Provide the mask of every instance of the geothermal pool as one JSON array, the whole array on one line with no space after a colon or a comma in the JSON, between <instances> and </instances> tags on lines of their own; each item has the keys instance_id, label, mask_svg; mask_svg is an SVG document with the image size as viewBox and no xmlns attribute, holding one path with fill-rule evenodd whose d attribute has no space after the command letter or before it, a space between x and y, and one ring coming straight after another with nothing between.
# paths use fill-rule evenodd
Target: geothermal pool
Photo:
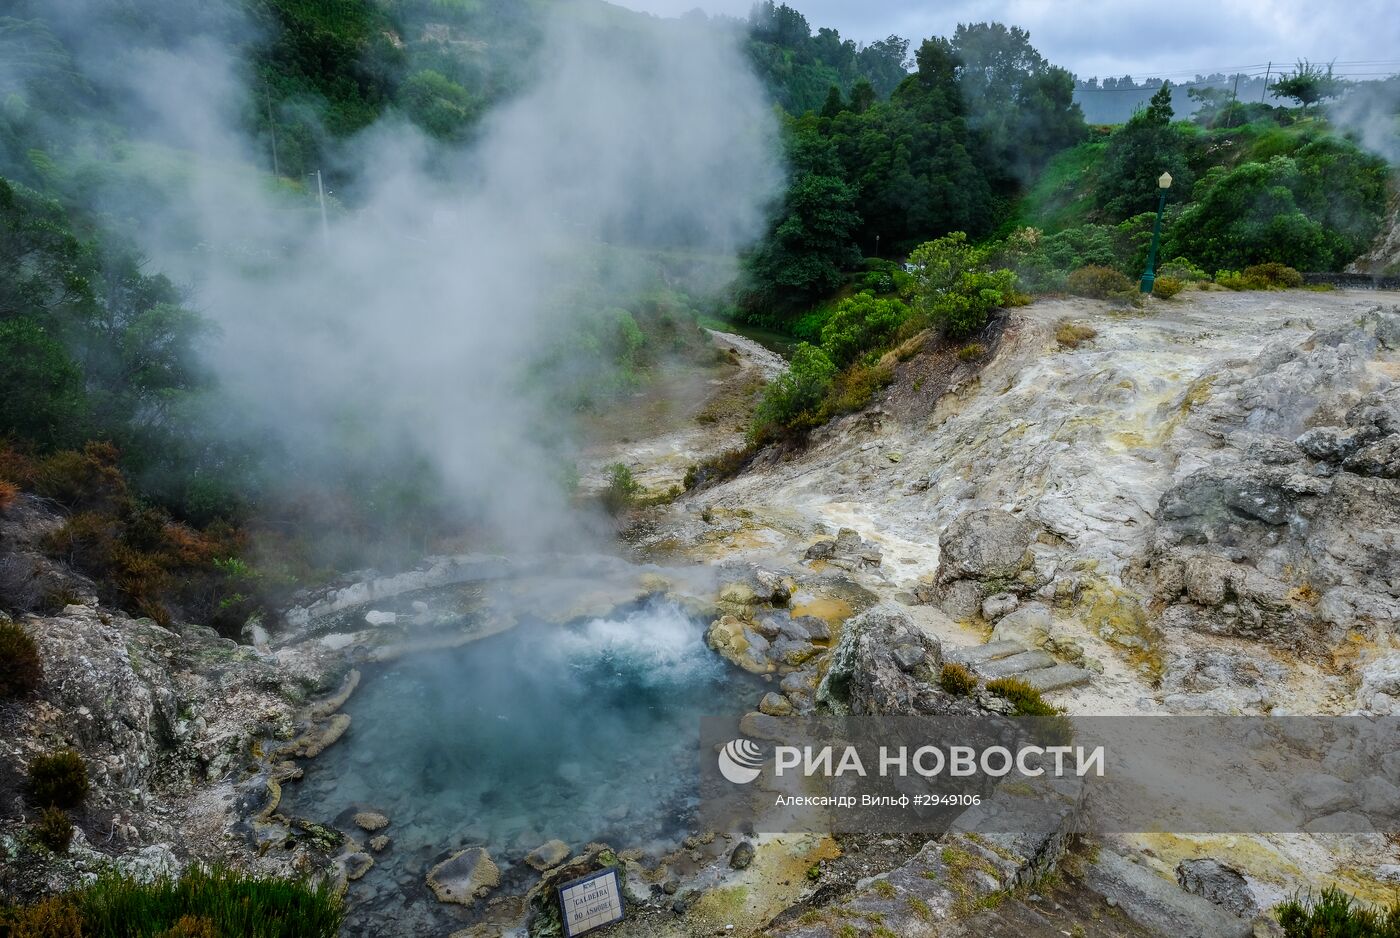
<instances>
[{"instance_id":1,"label":"geothermal pool","mask_svg":"<svg viewBox=\"0 0 1400 938\"><path fill-rule=\"evenodd\" d=\"M661 603L569 626L526 624L457 649L403 660L370 675L345 707L352 727L337 744L306 765L305 779L287 786L283 812L352 830L352 812L371 808L389 816L392 846L351 894L352 903L391 904L400 923L412 904L425 916L439 905L423 885L426 872L449 849L484 844L501 868L507 884L525 875L524 854L556 837L576 849L590 841L605 841L616 847L671 848L687 832L696 794L698 717L753 707L761 693L762 681L733 667L704 645L704 625L671 604Z\"/></svg>"}]
</instances>

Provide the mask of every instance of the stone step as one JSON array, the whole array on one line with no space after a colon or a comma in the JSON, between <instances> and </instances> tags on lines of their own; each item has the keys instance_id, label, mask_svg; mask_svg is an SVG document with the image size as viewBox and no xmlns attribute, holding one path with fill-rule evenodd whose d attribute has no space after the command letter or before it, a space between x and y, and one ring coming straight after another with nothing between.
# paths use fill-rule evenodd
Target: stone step
<instances>
[{"instance_id":1,"label":"stone step","mask_svg":"<svg viewBox=\"0 0 1400 938\"><path fill-rule=\"evenodd\" d=\"M1027 672L1053 668L1056 664L1055 658L1041 651L1023 651L1023 652L977 665L973 668L979 675L988 680L1012 676L1021 676Z\"/></svg>"},{"instance_id":2,"label":"stone step","mask_svg":"<svg viewBox=\"0 0 1400 938\"><path fill-rule=\"evenodd\" d=\"M1092 673L1082 668L1064 664L1058 664L1052 667L1032 671L1018 676L1038 691L1045 692L1089 683L1092 678Z\"/></svg>"},{"instance_id":3,"label":"stone step","mask_svg":"<svg viewBox=\"0 0 1400 938\"><path fill-rule=\"evenodd\" d=\"M1025 645L1015 641L1003 640L976 646L968 646L949 650L947 654L948 660L970 666L975 666L994 660L1008 657L1028 651Z\"/></svg>"}]
</instances>

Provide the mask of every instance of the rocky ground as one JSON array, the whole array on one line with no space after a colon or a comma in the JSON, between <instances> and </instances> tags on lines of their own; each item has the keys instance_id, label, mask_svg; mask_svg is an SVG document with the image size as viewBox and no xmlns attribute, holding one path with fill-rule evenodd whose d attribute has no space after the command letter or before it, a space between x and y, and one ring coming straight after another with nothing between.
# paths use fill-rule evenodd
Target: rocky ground
<instances>
[{"instance_id":1,"label":"rocky ground","mask_svg":"<svg viewBox=\"0 0 1400 938\"><path fill-rule=\"evenodd\" d=\"M1033 663L1074 677L1049 695L1072 714L1250 713L1395 714L1400 613L1400 316L1393 293L1292 291L1275 293L1192 292L1137 312L1082 300L1043 301L1018 311L981 369L924 354L903 365L885 401L817 431L801 451L769 453L737 478L689 495L647 537L652 545L798 572L839 564L878 600L904 604L904 615L955 659L1002 647L1043 653ZM1173 933L1181 891L1172 883L1193 861L1207 857L1239 875L1254 908L1265 908L1301 887L1333 882L1369 899L1389 896L1398 869L1396 844L1380 836L1158 836L1102 838L1076 888L1100 893L1097 909L1131 910L1148 933ZM1024 905L1001 925L970 933L1023 933L1041 905ZM1097 336L1071 348L1055 338L1064 322L1090 326ZM905 910L898 934L946 934ZM839 916L793 933L836 934L852 920ZM834 908L860 911L860 891ZM1226 935L1223 924L1187 933Z\"/></svg>"},{"instance_id":2,"label":"rocky ground","mask_svg":"<svg viewBox=\"0 0 1400 938\"><path fill-rule=\"evenodd\" d=\"M982 674L1021 673L1072 714L1251 713L1400 714L1400 295L1292 291L1273 293L1193 292L1134 311L1083 300L1043 301L1019 310L991 337L985 362L964 362L931 342L896 366L896 381L874 406L816 431L805 447L765 452L741 474L640 513L628 534L635 558L438 558L402 575L349 577L233 643L197 626L162 627L99 606L90 584L40 557L35 544L59 519L50 506L26 495L0 517L0 553L73 600L59 615L22 617L46 664L39 698L0 709L0 894L22 897L76 885L108 865L146 876L197 858L221 858L277 873L330 873L351 889L392 840L392 819L358 815L341 826L280 812L280 788L349 729L341 709L367 664L469 642L528 617L563 623L661 594L706 618L713 650L769 682L745 724L754 734L815 707L934 714L1004 710L994 697L952 698L933 682L942 660L965 661ZM1073 839L1071 809L1053 826L1021 837L698 836L661 861L611 844L565 853L543 843L526 891L506 885L489 853L444 850L425 885L444 902L478 910L464 935L502 934L526 920L547 935L549 886L608 861L622 866L633 910L616 935L1268 935L1261 911L1301 887L1335 883L1364 898L1387 898L1400 874L1396 843L1378 835L1143 835ZM687 465L739 443L742 411L778 360L745 340L718 335L725 358L635 433L616 433L584 462L584 486L601 484L604 466L620 461L656 496L679 484ZM87 756L95 787L72 852L57 858L32 842L20 777L35 752L71 745ZM1055 338L1065 321L1093 327L1096 337L1069 347Z\"/></svg>"}]
</instances>

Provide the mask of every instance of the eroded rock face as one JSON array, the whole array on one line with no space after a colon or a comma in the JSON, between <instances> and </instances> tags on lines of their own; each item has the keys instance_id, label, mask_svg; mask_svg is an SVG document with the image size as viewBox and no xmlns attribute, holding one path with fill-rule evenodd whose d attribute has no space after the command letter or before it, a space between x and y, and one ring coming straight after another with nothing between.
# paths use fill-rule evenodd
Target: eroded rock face
<instances>
[{"instance_id":1,"label":"eroded rock face","mask_svg":"<svg viewBox=\"0 0 1400 938\"><path fill-rule=\"evenodd\" d=\"M1197 894L1241 917L1252 918L1260 912L1259 904L1255 898L1244 875L1234 868L1212 858L1185 859L1179 863L1176 870L1177 882L1188 892Z\"/></svg>"},{"instance_id":2,"label":"eroded rock face","mask_svg":"<svg viewBox=\"0 0 1400 938\"><path fill-rule=\"evenodd\" d=\"M1393 311L1377 310L1353 327L1315 334L1307 343L1280 341L1265 347L1258 360L1218 375L1208 400L1192 410L1178 434L1178 446L1200 440L1209 459L1193 451L1172 486L1162 495L1149 563L1165 625L1316 650L1329 646L1348 628L1391 627L1400 619L1400 477L1395 460L1400 451L1400 388L1367 365L1388 348L1379 337L1400 315Z\"/></svg>"}]
</instances>

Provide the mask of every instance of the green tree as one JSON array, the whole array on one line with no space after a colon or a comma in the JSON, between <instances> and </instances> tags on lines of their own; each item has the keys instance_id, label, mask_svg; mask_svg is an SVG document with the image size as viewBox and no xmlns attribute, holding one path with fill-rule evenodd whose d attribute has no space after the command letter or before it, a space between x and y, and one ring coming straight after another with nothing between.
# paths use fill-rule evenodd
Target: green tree
<instances>
[{"instance_id":1,"label":"green tree","mask_svg":"<svg viewBox=\"0 0 1400 938\"><path fill-rule=\"evenodd\" d=\"M995 177L1009 185L1034 177L1052 154L1082 140L1087 132L1081 110L1073 100L1074 78L1068 71L1051 66L1031 44L1028 31L998 23L959 24L950 44L957 63L957 81L967 105L970 125Z\"/></svg>"},{"instance_id":2,"label":"green tree","mask_svg":"<svg viewBox=\"0 0 1400 938\"><path fill-rule=\"evenodd\" d=\"M857 114L864 114L875 103L877 98L875 89L869 80L862 78L854 84L851 95L850 109Z\"/></svg>"},{"instance_id":3,"label":"green tree","mask_svg":"<svg viewBox=\"0 0 1400 938\"><path fill-rule=\"evenodd\" d=\"M1315 65L1306 60L1300 60L1294 71L1278 79L1271 88L1271 95L1275 97L1290 98L1298 102L1305 114L1309 106L1339 95L1344 87L1343 81L1334 76L1332 63L1324 67Z\"/></svg>"},{"instance_id":4,"label":"green tree","mask_svg":"<svg viewBox=\"0 0 1400 938\"><path fill-rule=\"evenodd\" d=\"M460 139L478 113L478 105L466 89L437 71L425 69L416 72L403 82L399 90L398 99L404 110L415 123L437 138L447 140Z\"/></svg>"},{"instance_id":5,"label":"green tree","mask_svg":"<svg viewBox=\"0 0 1400 938\"><path fill-rule=\"evenodd\" d=\"M1157 180L1164 170L1172 175L1174 193L1190 192L1194 177L1190 167L1188 131L1172 123L1173 112L1170 83L1164 83L1153 96L1148 106L1133 117L1113 134L1106 149L1095 194L1097 205L1107 220L1117 221L1153 208L1158 189Z\"/></svg>"},{"instance_id":6,"label":"green tree","mask_svg":"<svg viewBox=\"0 0 1400 938\"><path fill-rule=\"evenodd\" d=\"M833 84L829 89L826 100L820 112L821 116L828 119L835 118L846 108L840 89Z\"/></svg>"},{"instance_id":7,"label":"green tree","mask_svg":"<svg viewBox=\"0 0 1400 938\"><path fill-rule=\"evenodd\" d=\"M834 291L844 279L843 271L857 265L860 255L853 238L861 217L855 212L856 192L842 179L842 170L830 143L822 137L812 117L796 121L789 129L788 148L795 175L768 235L746 260L744 283L740 298L740 311L748 321L772 323Z\"/></svg>"},{"instance_id":8,"label":"green tree","mask_svg":"<svg viewBox=\"0 0 1400 938\"><path fill-rule=\"evenodd\" d=\"M0 388L0 438L11 436L48 449L80 443L86 428L87 403L84 397L82 374L60 343L32 318L0 320Z\"/></svg>"}]
</instances>

